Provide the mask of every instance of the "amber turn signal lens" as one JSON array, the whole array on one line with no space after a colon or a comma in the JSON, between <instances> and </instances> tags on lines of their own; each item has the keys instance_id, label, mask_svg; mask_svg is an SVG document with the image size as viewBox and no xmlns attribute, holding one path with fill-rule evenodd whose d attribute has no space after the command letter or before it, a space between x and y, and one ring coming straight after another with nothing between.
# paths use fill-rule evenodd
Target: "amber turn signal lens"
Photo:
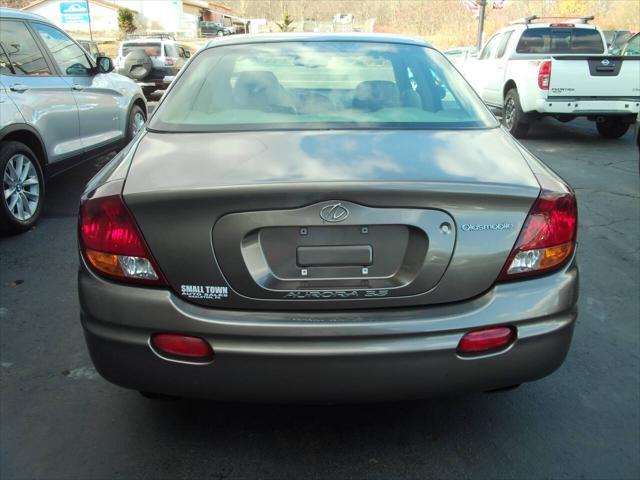
<instances>
[{"instance_id":1,"label":"amber turn signal lens","mask_svg":"<svg viewBox=\"0 0 640 480\"><path fill-rule=\"evenodd\" d=\"M539 264L539 269L545 269L554 267L563 263L569 256L572 252L574 243L570 242L558 246L548 247L543 250L543 254Z\"/></svg>"},{"instance_id":2,"label":"amber turn signal lens","mask_svg":"<svg viewBox=\"0 0 640 480\"><path fill-rule=\"evenodd\" d=\"M110 254L89 249L85 249L85 255L91 266L100 272L110 275L125 277L119 262L118 255Z\"/></svg>"}]
</instances>

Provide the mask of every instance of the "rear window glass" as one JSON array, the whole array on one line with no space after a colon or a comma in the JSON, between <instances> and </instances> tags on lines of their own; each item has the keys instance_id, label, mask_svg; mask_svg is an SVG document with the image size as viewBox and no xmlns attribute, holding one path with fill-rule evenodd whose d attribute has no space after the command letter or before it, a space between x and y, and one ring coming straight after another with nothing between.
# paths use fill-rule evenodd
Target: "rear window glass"
<instances>
[{"instance_id":1,"label":"rear window glass","mask_svg":"<svg viewBox=\"0 0 640 480\"><path fill-rule=\"evenodd\" d=\"M635 56L640 55L640 35L637 35L631 39L626 46L624 50L624 55L627 56Z\"/></svg>"},{"instance_id":2,"label":"rear window glass","mask_svg":"<svg viewBox=\"0 0 640 480\"><path fill-rule=\"evenodd\" d=\"M161 44L159 43L140 42L140 43L131 44L127 44L123 45L122 50L122 56L125 57L130 53L135 50L144 50L147 55L151 57L161 57Z\"/></svg>"},{"instance_id":3,"label":"rear window glass","mask_svg":"<svg viewBox=\"0 0 640 480\"><path fill-rule=\"evenodd\" d=\"M179 56L178 53L177 47L171 44L166 44L164 47L165 56L167 57L171 57L175 58Z\"/></svg>"},{"instance_id":4,"label":"rear window glass","mask_svg":"<svg viewBox=\"0 0 640 480\"><path fill-rule=\"evenodd\" d=\"M225 46L208 49L197 56L167 96L152 121L150 128L167 131L216 131L302 128L306 129L395 127L428 128L448 127L457 128L495 126L496 121L453 67L435 50L418 46L367 42L267 42L256 44Z\"/></svg>"},{"instance_id":5,"label":"rear window glass","mask_svg":"<svg viewBox=\"0 0 640 480\"><path fill-rule=\"evenodd\" d=\"M556 28L531 28L524 31L520 39L516 49L516 53L547 54L561 54L574 53L589 54L604 53L604 45L600 34L597 30L593 29L562 27Z\"/></svg>"}]
</instances>

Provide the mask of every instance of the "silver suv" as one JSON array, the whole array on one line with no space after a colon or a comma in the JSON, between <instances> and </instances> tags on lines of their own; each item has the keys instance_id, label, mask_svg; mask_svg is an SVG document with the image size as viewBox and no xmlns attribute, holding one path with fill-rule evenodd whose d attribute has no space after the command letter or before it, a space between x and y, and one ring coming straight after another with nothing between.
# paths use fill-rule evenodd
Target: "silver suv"
<instances>
[{"instance_id":1,"label":"silver suv","mask_svg":"<svg viewBox=\"0 0 640 480\"><path fill-rule=\"evenodd\" d=\"M0 170L3 175L3 194L0 203L0 231L4 233L16 233L30 228L36 221L42 209L46 178L79 161L120 148L130 140L145 123L147 116L146 102L139 87L131 80L112 72L113 64L107 56L93 59L69 36L41 16L11 9L0 8Z\"/></svg>"},{"instance_id":2,"label":"silver suv","mask_svg":"<svg viewBox=\"0 0 640 480\"><path fill-rule=\"evenodd\" d=\"M171 81L185 64L191 53L187 47L176 42L173 36L165 34L143 35L130 35L128 39L121 42L115 62L117 72L134 80L141 88L146 97L150 96L154 91L166 89Z\"/></svg>"}]
</instances>

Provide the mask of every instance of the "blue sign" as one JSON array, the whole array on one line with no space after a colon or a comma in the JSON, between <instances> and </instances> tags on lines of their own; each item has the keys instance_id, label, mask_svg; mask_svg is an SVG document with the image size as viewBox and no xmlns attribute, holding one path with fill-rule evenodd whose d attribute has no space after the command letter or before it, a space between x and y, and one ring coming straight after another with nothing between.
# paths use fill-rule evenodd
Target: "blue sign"
<instances>
[{"instance_id":1,"label":"blue sign","mask_svg":"<svg viewBox=\"0 0 640 480\"><path fill-rule=\"evenodd\" d=\"M61 24L66 25L89 23L89 11L87 1L70 1L66 2L62 2L59 4L61 19Z\"/></svg>"}]
</instances>

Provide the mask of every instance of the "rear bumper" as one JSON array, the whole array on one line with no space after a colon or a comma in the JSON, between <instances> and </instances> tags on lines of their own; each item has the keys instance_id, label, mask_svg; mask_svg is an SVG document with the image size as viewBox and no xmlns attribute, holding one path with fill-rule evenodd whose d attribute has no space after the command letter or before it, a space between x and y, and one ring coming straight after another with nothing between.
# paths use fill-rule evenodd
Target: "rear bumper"
<instances>
[{"instance_id":1,"label":"rear bumper","mask_svg":"<svg viewBox=\"0 0 640 480\"><path fill-rule=\"evenodd\" d=\"M567 98L555 97L556 98L538 99L536 103L536 111L545 114L565 114L581 116L602 115L637 115L640 110L640 100L636 99L624 99L620 100L606 99L589 100L581 98L577 99L568 97Z\"/></svg>"},{"instance_id":2,"label":"rear bumper","mask_svg":"<svg viewBox=\"0 0 640 480\"><path fill-rule=\"evenodd\" d=\"M180 396L213 398L231 401L295 402L316 403L375 401L409 398L419 398L493 389L538 379L551 373L561 365L568 351L577 314L578 272L575 265L545 278L498 285L480 297L461 303L422 308L337 312L273 312L214 310L186 303L168 291L118 285L96 277L83 266L78 274L82 322L88 347L96 369L109 381L128 388ZM207 364L192 364L163 358L150 348L150 335L159 332L176 332L199 336L210 342L215 351L215 359ZM472 358L461 358L455 351L462 334L472 329L492 325L512 325L517 328L518 340L503 351Z\"/></svg>"}]
</instances>

